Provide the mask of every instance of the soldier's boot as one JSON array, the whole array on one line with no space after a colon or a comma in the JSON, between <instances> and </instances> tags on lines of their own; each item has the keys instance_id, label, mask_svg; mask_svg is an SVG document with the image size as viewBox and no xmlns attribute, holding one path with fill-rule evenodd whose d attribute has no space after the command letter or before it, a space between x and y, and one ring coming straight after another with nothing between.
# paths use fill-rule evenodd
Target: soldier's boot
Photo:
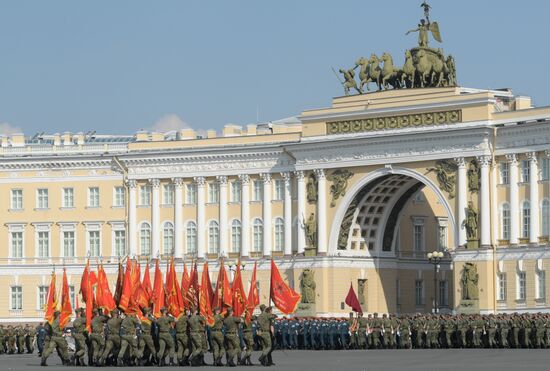
<instances>
[{"instance_id":1,"label":"soldier's boot","mask_svg":"<svg viewBox=\"0 0 550 371\"><path fill-rule=\"evenodd\" d=\"M233 357L229 358L228 358L227 362L227 366L232 367L236 367L236 365L233 360Z\"/></svg>"},{"instance_id":2,"label":"soldier's boot","mask_svg":"<svg viewBox=\"0 0 550 371\"><path fill-rule=\"evenodd\" d=\"M259 358L259 361L262 366L265 366L266 364L265 360L265 356L263 355L262 354Z\"/></svg>"},{"instance_id":3,"label":"soldier's boot","mask_svg":"<svg viewBox=\"0 0 550 371\"><path fill-rule=\"evenodd\" d=\"M72 356L71 354L70 360L70 364L73 366L77 366L77 360L74 354Z\"/></svg>"},{"instance_id":4,"label":"soldier's boot","mask_svg":"<svg viewBox=\"0 0 550 371\"><path fill-rule=\"evenodd\" d=\"M86 366L85 360L84 356L82 356L76 360L80 361L79 362L79 365L82 366Z\"/></svg>"},{"instance_id":5,"label":"soldier's boot","mask_svg":"<svg viewBox=\"0 0 550 371\"><path fill-rule=\"evenodd\" d=\"M173 357L170 357L169 361L169 365L172 366L176 366L176 362L175 364L174 359Z\"/></svg>"},{"instance_id":6,"label":"soldier's boot","mask_svg":"<svg viewBox=\"0 0 550 371\"><path fill-rule=\"evenodd\" d=\"M41 358L41 362L40 365L43 366L47 366L46 361L46 359L45 358Z\"/></svg>"},{"instance_id":7,"label":"soldier's boot","mask_svg":"<svg viewBox=\"0 0 550 371\"><path fill-rule=\"evenodd\" d=\"M166 366L165 358L163 357L161 357L159 363L157 364L161 367Z\"/></svg>"},{"instance_id":8,"label":"soldier's boot","mask_svg":"<svg viewBox=\"0 0 550 371\"><path fill-rule=\"evenodd\" d=\"M204 366L208 364L206 363L204 358L204 354L201 354L200 357L200 365Z\"/></svg>"},{"instance_id":9,"label":"soldier's boot","mask_svg":"<svg viewBox=\"0 0 550 371\"><path fill-rule=\"evenodd\" d=\"M253 366L254 365L251 360L251 356L249 354L246 358L246 362L245 364L249 366Z\"/></svg>"},{"instance_id":10,"label":"soldier's boot","mask_svg":"<svg viewBox=\"0 0 550 371\"><path fill-rule=\"evenodd\" d=\"M244 363L242 359L241 358L240 354L238 355L237 356L237 365L244 365Z\"/></svg>"},{"instance_id":11,"label":"soldier's boot","mask_svg":"<svg viewBox=\"0 0 550 371\"><path fill-rule=\"evenodd\" d=\"M267 356L267 362L266 362L268 366L271 366L276 364L273 362L271 353L270 352Z\"/></svg>"},{"instance_id":12,"label":"soldier's boot","mask_svg":"<svg viewBox=\"0 0 550 371\"><path fill-rule=\"evenodd\" d=\"M116 366L118 367L122 367L124 364L123 359L121 358L117 358L116 362Z\"/></svg>"}]
</instances>

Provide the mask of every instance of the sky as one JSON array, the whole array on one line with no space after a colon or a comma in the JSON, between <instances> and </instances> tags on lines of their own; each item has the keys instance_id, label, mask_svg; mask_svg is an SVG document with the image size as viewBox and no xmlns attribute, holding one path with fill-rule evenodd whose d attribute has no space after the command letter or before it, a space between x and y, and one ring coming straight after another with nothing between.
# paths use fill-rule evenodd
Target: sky
<instances>
[{"instance_id":1,"label":"sky","mask_svg":"<svg viewBox=\"0 0 550 371\"><path fill-rule=\"evenodd\" d=\"M141 129L164 131L187 127L220 130L227 123L247 124L298 115L304 110L330 106L332 97L342 95L342 88L330 68L352 67L357 57L390 52L396 65L402 65L404 50L416 46L417 34L405 36L407 30L414 28L423 14L418 0L373 1L369 0L276 0L161 0L103 0L85 1L63 0L0 0L0 135L21 131L25 134L90 131L108 134L132 134ZM539 0L459 0L432 0L431 19L439 22L445 52L455 56L459 85L478 88L512 88L516 94L531 95L538 106L550 105L548 62L550 58L548 19L550 4Z\"/></svg>"}]
</instances>

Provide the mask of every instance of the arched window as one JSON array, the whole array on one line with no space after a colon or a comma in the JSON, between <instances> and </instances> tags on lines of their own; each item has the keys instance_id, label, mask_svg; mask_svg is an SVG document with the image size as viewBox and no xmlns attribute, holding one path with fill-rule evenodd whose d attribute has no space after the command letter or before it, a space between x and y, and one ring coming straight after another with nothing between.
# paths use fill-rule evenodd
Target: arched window
<instances>
[{"instance_id":1,"label":"arched window","mask_svg":"<svg viewBox=\"0 0 550 371\"><path fill-rule=\"evenodd\" d=\"M544 236L549 236L550 234L550 200L546 199L544 199L542 203L541 212L541 224L542 222L541 231L541 235Z\"/></svg>"},{"instance_id":2,"label":"arched window","mask_svg":"<svg viewBox=\"0 0 550 371\"><path fill-rule=\"evenodd\" d=\"M210 221L208 227L208 234L209 238L208 241L208 249L209 253L219 253L219 247L220 242L219 237L219 226L217 222L215 221Z\"/></svg>"},{"instance_id":3,"label":"arched window","mask_svg":"<svg viewBox=\"0 0 550 371\"><path fill-rule=\"evenodd\" d=\"M275 241L274 250L277 251L282 251L284 246L284 222L282 218L276 218L275 221L274 225Z\"/></svg>"},{"instance_id":4,"label":"arched window","mask_svg":"<svg viewBox=\"0 0 550 371\"><path fill-rule=\"evenodd\" d=\"M255 218L253 224L253 251L255 252L259 252L263 251L263 223L261 219L257 218Z\"/></svg>"},{"instance_id":5,"label":"arched window","mask_svg":"<svg viewBox=\"0 0 550 371\"><path fill-rule=\"evenodd\" d=\"M144 256L150 256L151 254L151 229L149 224L145 222L144 221L141 225L140 230L140 254Z\"/></svg>"},{"instance_id":6,"label":"arched window","mask_svg":"<svg viewBox=\"0 0 550 371\"><path fill-rule=\"evenodd\" d=\"M164 222L163 233L163 254L166 255L172 255L174 252L174 229L172 223L168 222L166 222L165 224Z\"/></svg>"},{"instance_id":7,"label":"arched window","mask_svg":"<svg viewBox=\"0 0 550 371\"><path fill-rule=\"evenodd\" d=\"M526 200L525 200L522 205L522 238L529 238L530 236L530 202Z\"/></svg>"},{"instance_id":8,"label":"arched window","mask_svg":"<svg viewBox=\"0 0 550 371\"><path fill-rule=\"evenodd\" d=\"M505 240L509 240L510 238L510 207L508 203L504 203L501 207L501 239Z\"/></svg>"},{"instance_id":9,"label":"arched window","mask_svg":"<svg viewBox=\"0 0 550 371\"><path fill-rule=\"evenodd\" d=\"M187 252L188 254L192 254L196 253L197 249L197 228L195 222L191 221L190 220L187 224L186 231L186 240Z\"/></svg>"},{"instance_id":10,"label":"arched window","mask_svg":"<svg viewBox=\"0 0 550 371\"><path fill-rule=\"evenodd\" d=\"M231 228L231 252L235 253L240 252L242 244L242 230L241 223L240 221L235 219L232 223Z\"/></svg>"}]
</instances>

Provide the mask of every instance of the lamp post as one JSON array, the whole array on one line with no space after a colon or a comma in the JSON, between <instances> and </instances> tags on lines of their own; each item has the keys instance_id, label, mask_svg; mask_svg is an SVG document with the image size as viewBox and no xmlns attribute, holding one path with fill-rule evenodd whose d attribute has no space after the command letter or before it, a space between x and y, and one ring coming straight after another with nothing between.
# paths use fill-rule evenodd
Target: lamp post
<instances>
[{"instance_id":1,"label":"lamp post","mask_svg":"<svg viewBox=\"0 0 550 371\"><path fill-rule=\"evenodd\" d=\"M440 266L440 262L443 257L444 257L444 253L442 252L434 251L427 254L427 257L430 263L434 264L434 307L433 311L436 315L439 312L437 292L438 292L438 273Z\"/></svg>"},{"instance_id":2,"label":"lamp post","mask_svg":"<svg viewBox=\"0 0 550 371\"><path fill-rule=\"evenodd\" d=\"M240 262L229 261L228 264L228 268L231 273L232 278L233 280L237 267L237 265L240 264L241 271L245 269L245 263L238 261Z\"/></svg>"}]
</instances>

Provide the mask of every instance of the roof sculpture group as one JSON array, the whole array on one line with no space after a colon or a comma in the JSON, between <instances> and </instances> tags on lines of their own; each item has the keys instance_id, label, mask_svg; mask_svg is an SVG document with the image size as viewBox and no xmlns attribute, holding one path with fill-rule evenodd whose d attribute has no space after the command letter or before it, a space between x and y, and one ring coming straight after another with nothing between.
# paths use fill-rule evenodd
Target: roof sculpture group
<instances>
[{"instance_id":1,"label":"roof sculpture group","mask_svg":"<svg viewBox=\"0 0 550 371\"><path fill-rule=\"evenodd\" d=\"M370 90L369 84L374 83L378 90L391 89L456 86L456 72L454 59L451 54L446 58L441 48L429 48L429 33L438 42L442 42L438 23L430 21L429 14L431 7L425 0L421 5L424 11L424 17L415 29L409 30L406 35L418 31L418 46L405 51L405 62L402 67L394 66L392 55L385 51L380 58L373 53L369 58L362 57L357 60L354 67L349 69L339 68L339 73L343 75L344 81L337 75L344 89L345 94L349 96L351 92L362 94ZM357 68L359 68L359 84L355 80Z\"/></svg>"}]
</instances>

